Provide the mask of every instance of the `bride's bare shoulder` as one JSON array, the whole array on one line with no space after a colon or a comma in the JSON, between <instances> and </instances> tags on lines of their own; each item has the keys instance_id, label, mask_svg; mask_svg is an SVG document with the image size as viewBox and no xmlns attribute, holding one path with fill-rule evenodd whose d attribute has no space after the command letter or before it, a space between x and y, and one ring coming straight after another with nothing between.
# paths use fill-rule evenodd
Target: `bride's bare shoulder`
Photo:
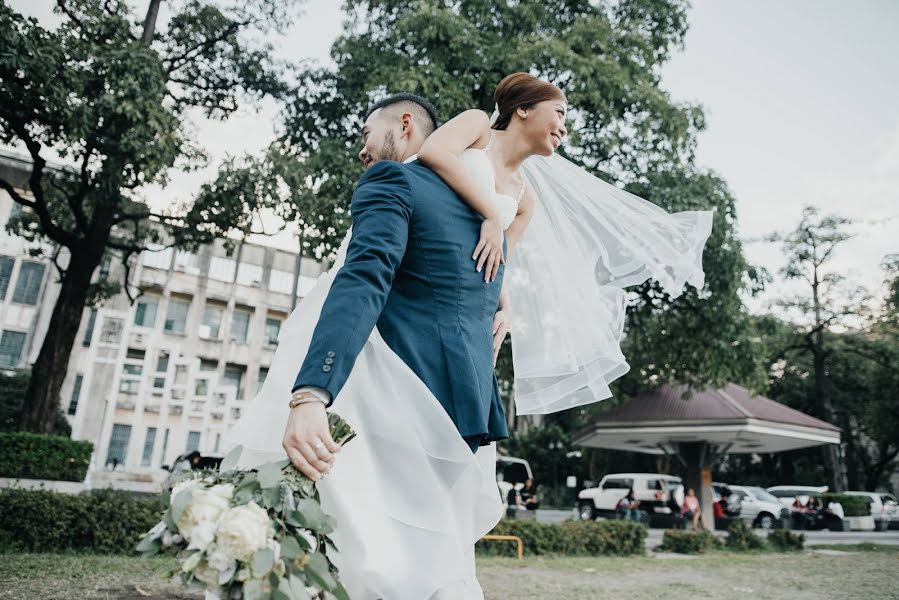
<instances>
[{"instance_id":1,"label":"bride's bare shoulder","mask_svg":"<svg viewBox=\"0 0 899 600\"><path fill-rule=\"evenodd\" d=\"M484 111L472 109L458 114L440 127L426 139L418 155L419 159L428 164L429 159L436 159L441 152L449 152L457 155L469 148L483 148L488 144L490 133L490 119Z\"/></svg>"},{"instance_id":2,"label":"bride's bare shoulder","mask_svg":"<svg viewBox=\"0 0 899 600\"><path fill-rule=\"evenodd\" d=\"M491 126L490 117L485 111L478 109L469 109L459 114L453 120L459 119L457 125L477 134L477 138L470 144L469 148L482 149L488 145L490 138Z\"/></svg>"}]
</instances>

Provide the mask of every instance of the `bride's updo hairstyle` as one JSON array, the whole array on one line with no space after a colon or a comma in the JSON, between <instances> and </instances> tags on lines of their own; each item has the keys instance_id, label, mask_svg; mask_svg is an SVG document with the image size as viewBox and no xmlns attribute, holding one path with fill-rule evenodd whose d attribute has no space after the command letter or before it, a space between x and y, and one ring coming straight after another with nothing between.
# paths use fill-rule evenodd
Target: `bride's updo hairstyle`
<instances>
[{"instance_id":1,"label":"bride's updo hairstyle","mask_svg":"<svg viewBox=\"0 0 899 600\"><path fill-rule=\"evenodd\" d=\"M541 102L552 100L566 100L564 93L556 85L539 79L529 74L520 72L506 76L497 86L494 93L494 98L499 115L491 128L498 130L505 130L511 122L512 117L518 109L529 109Z\"/></svg>"}]
</instances>

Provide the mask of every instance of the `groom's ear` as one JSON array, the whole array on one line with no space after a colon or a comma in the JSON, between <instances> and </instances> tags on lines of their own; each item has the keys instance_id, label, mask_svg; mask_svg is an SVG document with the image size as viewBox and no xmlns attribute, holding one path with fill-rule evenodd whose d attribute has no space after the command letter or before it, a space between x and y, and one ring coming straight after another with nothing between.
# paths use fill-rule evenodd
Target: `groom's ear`
<instances>
[{"instance_id":1,"label":"groom's ear","mask_svg":"<svg viewBox=\"0 0 899 600\"><path fill-rule=\"evenodd\" d=\"M410 112L406 112L401 115L402 131L403 135L407 137L411 136L413 124L413 116Z\"/></svg>"}]
</instances>

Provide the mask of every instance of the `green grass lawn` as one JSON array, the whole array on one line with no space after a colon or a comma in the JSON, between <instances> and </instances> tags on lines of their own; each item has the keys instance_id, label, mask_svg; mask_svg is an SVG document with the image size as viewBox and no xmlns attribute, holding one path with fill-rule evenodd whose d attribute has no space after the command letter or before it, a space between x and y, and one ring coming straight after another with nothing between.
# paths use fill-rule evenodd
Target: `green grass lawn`
<instances>
[{"instance_id":1,"label":"green grass lawn","mask_svg":"<svg viewBox=\"0 0 899 600\"><path fill-rule=\"evenodd\" d=\"M851 547L837 548L848 553L834 556L808 552L785 554L772 553L742 554L719 552L692 558L565 558L527 557L522 561L506 558L479 558L478 563L479 578L488 599L526 598L530 600L592 599L665 600L711 598L747 597L766 600L875 599L899 599L899 549ZM164 577L174 564L171 560L112 556L12 554L0 556L0 598L9 599L145 600L149 598L198 599L202 594L187 592Z\"/></svg>"}]
</instances>

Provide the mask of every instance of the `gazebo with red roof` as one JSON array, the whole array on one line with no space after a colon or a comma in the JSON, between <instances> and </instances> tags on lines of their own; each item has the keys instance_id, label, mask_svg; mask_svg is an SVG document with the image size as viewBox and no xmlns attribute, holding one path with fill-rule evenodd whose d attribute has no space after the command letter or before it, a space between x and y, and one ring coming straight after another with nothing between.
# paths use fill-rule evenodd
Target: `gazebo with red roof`
<instances>
[{"instance_id":1,"label":"gazebo with red roof","mask_svg":"<svg viewBox=\"0 0 899 600\"><path fill-rule=\"evenodd\" d=\"M686 465L685 486L696 488L702 504L703 521L708 529L712 528L711 466L719 455L733 453L771 453L830 443L839 444L841 429L770 399L752 393L737 384L727 384L724 388L689 392L686 388L666 386L637 395L576 436L574 442L582 446L657 454L678 455Z\"/></svg>"}]
</instances>

